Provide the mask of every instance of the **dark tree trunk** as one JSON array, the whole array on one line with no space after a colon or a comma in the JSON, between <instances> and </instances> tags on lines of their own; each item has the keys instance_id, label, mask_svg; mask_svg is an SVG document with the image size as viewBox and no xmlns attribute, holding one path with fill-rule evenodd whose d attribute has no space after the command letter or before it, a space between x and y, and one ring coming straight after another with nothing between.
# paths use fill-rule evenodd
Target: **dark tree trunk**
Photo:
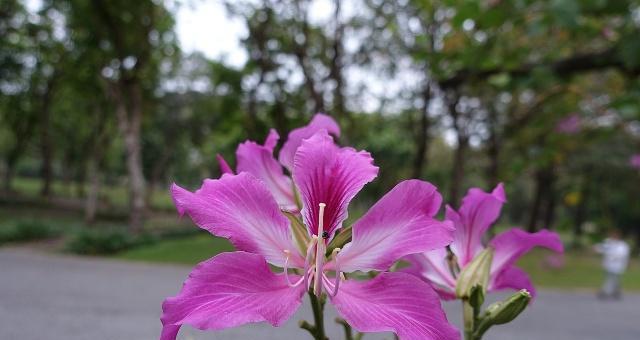
<instances>
[{"instance_id":1,"label":"dark tree trunk","mask_svg":"<svg viewBox=\"0 0 640 340\"><path fill-rule=\"evenodd\" d=\"M499 182L500 137L498 134L498 128L497 113L492 109L489 110L489 138L487 146L487 154L489 162L486 173L487 177L487 183L489 188L494 188Z\"/></svg>"},{"instance_id":2,"label":"dark tree trunk","mask_svg":"<svg viewBox=\"0 0 640 340\"><path fill-rule=\"evenodd\" d=\"M468 146L468 138L464 136L459 136L457 142L458 144L455 150L454 155L452 171L450 192L449 197L449 202L453 204L457 204L459 202L465 170L466 153Z\"/></svg>"},{"instance_id":3,"label":"dark tree trunk","mask_svg":"<svg viewBox=\"0 0 640 340\"><path fill-rule=\"evenodd\" d=\"M40 112L40 142L42 161L41 170L42 186L40 192L41 196L48 197L51 195L51 188L53 177L52 165L53 153L53 143L51 139L51 106L56 76L55 74L47 83L47 87L42 97Z\"/></svg>"},{"instance_id":4,"label":"dark tree trunk","mask_svg":"<svg viewBox=\"0 0 640 340\"><path fill-rule=\"evenodd\" d=\"M555 180L555 175L552 167L547 167L542 169L537 170L535 176L535 190L534 197L530 211L531 212L527 228L528 232L535 232L539 229L538 226L542 214L544 226L545 229L553 221L555 204L554 191L553 187Z\"/></svg>"},{"instance_id":5,"label":"dark tree trunk","mask_svg":"<svg viewBox=\"0 0 640 340\"><path fill-rule=\"evenodd\" d=\"M451 174L449 200L450 203L456 205L459 201L460 194L462 186L462 180L464 176L466 151L468 146L468 140L469 138L465 129L462 125L460 114L457 107L459 99L457 93L453 93L447 104L449 113L452 119L452 124L457 136L457 144L454 155Z\"/></svg>"},{"instance_id":6,"label":"dark tree trunk","mask_svg":"<svg viewBox=\"0 0 640 340\"><path fill-rule=\"evenodd\" d=\"M418 129L416 136L416 154L414 158L412 174L414 178L421 178L426 161L429 141L429 130L430 126L429 109L431 98L430 82L427 81L423 87L422 96L423 101L420 116L420 121L418 125Z\"/></svg>"},{"instance_id":7,"label":"dark tree trunk","mask_svg":"<svg viewBox=\"0 0 640 340\"><path fill-rule=\"evenodd\" d=\"M583 225L586 219L587 210L590 198L591 190L591 171L587 170L583 178L580 195L580 199L575 211L575 216L573 232L573 240L572 242L574 247L581 247L581 238L583 234Z\"/></svg>"},{"instance_id":8,"label":"dark tree trunk","mask_svg":"<svg viewBox=\"0 0 640 340\"><path fill-rule=\"evenodd\" d=\"M555 221L555 213L557 197L556 190L555 191L556 176L555 172L551 171L549 180L548 187L546 191L546 197L545 201L543 221L542 228L549 229L553 229L553 225Z\"/></svg>"}]
</instances>

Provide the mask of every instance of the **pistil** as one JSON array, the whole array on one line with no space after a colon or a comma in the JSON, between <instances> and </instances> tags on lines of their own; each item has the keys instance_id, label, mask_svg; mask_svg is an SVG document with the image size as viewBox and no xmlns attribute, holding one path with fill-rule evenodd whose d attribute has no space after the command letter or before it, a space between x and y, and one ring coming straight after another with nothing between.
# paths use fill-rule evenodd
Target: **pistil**
<instances>
[{"instance_id":1,"label":"pistil","mask_svg":"<svg viewBox=\"0 0 640 340\"><path fill-rule=\"evenodd\" d=\"M319 203L319 208L318 231L317 233L318 237L316 247L316 259L315 270L314 293L316 296L320 296L322 292L322 282L321 278L323 274L323 264L324 256L326 249L324 238L320 238L320 235L323 235L324 231L324 210L327 204L323 203Z\"/></svg>"}]
</instances>

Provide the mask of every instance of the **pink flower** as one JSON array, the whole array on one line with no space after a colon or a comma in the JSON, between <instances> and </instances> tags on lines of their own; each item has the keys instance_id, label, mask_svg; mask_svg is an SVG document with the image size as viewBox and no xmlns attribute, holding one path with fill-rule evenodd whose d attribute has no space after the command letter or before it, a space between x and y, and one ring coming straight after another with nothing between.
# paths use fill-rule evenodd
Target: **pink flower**
<instances>
[{"instance_id":1,"label":"pink flower","mask_svg":"<svg viewBox=\"0 0 640 340\"><path fill-rule=\"evenodd\" d=\"M567 116L562 119L556 124L555 131L561 133L571 135L578 133L581 129L582 125L582 121L580 117L576 112L572 114Z\"/></svg>"},{"instance_id":2,"label":"pink flower","mask_svg":"<svg viewBox=\"0 0 640 340\"><path fill-rule=\"evenodd\" d=\"M173 184L172 190L173 198L180 214L188 214L197 225L217 236L228 238L239 251L219 255L197 265L177 296L166 299L163 305L163 326L162 339L175 339L180 326L188 324L199 329L219 330L254 322L264 321L279 327L292 316L301 303L302 295L309 290L318 295L326 293L340 315L355 329L362 332L394 331L403 339L458 339L460 334L447 322L436 292L420 279L408 274L384 272L369 280L357 280L354 271L385 271L397 260L407 255L440 248L450 243L453 237L452 222L441 222L433 219L441 204L441 197L434 186L426 182L410 180L399 183L352 226L352 241L327 255L327 246L347 217L347 206L364 185L376 177L378 171L369 153L336 146L326 130L320 130L310 138L301 140L290 168L302 202L301 217L307 231L304 247L297 246L292 235L291 220L284 216L268 185L252 173L226 174L219 180L206 180L194 194ZM268 264L283 269L278 273L273 273Z\"/></svg>"},{"instance_id":3,"label":"pink flower","mask_svg":"<svg viewBox=\"0 0 640 340\"><path fill-rule=\"evenodd\" d=\"M303 140L310 137L318 131L323 129L335 136L340 136L340 129L334 119L327 115L318 112L313 118L309 124L291 131L279 154L279 162L275 159L273 151L279 139L279 134L272 128L262 146L254 141L246 141L238 146L236 151L237 165L237 172L247 172L262 180L274 197L283 211L296 212L298 208L295 199L294 187L291 178L284 173L283 166L292 172L294 155ZM234 174L231 168L221 155L216 155L222 172Z\"/></svg>"},{"instance_id":4,"label":"pink flower","mask_svg":"<svg viewBox=\"0 0 640 340\"><path fill-rule=\"evenodd\" d=\"M464 199L458 213L447 205L446 212L446 219L452 221L456 228L453 241L450 246L460 270L464 269L485 247L482 242L482 238L487 230L499 217L502 206L506 201L503 185L499 184L490 194L476 188L470 189ZM518 268L514 264L520 257L536 246L546 247L559 253L563 253L563 246L559 237L556 233L545 230L534 233L528 233L516 228L497 234L487 245L495 250L491 265L488 291L495 291L505 289L526 289L535 297L535 290L527 274ZM443 248L420 254L409 255L406 259L412 264L406 271L428 280L444 299L454 299L457 281L447 261L447 250Z\"/></svg>"},{"instance_id":5,"label":"pink flower","mask_svg":"<svg viewBox=\"0 0 640 340\"><path fill-rule=\"evenodd\" d=\"M640 169L640 154L634 154L636 155L632 155L629 160L629 163L631 167L636 169Z\"/></svg>"}]
</instances>

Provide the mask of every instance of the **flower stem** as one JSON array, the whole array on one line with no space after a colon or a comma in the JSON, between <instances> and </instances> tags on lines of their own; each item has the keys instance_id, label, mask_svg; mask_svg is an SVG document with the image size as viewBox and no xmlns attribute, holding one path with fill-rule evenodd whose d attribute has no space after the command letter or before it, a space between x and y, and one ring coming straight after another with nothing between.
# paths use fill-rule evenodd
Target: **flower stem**
<instances>
[{"instance_id":1,"label":"flower stem","mask_svg":"<svg viewBox=\"0 0 640 340\"><path fill-rule=\"evenodd\" d=\"M463 318L464 336L465 340L479 340L479 338L475 337L474 332L475 334L476 321L478 313L473 306L469 303L468 299L462 299L463 307Z\"/></svg>"},{"instance_id":2,"label":"flower stem","mask_svg":"<svg viewBox=\"0 0 640 340\"><path fill-rule=\"evenodd\" d=\"M310 290L308 294L310 299L313 313L314 317L314 325L310 325L307 321L303 321L300 323L300 327L310 332L314 339L319 340L328 340L325 334L324 323L324 306L325 302L322 297L318 297Z\"/></svg>"}]
</instances>

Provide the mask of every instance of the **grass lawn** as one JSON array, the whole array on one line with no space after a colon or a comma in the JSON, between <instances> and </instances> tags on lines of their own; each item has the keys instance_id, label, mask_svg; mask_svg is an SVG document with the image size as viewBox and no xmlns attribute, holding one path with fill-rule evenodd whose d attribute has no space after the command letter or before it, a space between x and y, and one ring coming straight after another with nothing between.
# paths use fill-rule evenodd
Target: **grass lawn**
<instances>
[{"instance_id":1,"label":"grass lawn","mask_svg":"<svg viewBox=\"0 0 640 340\"><path fill-rule=\"evenodd\" d=\"M225 239L217 238L205 233L200 235L162 241L153 245L136 248L119 254L115 256L117 258L131 260L150 262L173 263L193 265L211 257L221 252L231 251L235 248Z\"/></svg>"},{"instance_id":2,"label":"grass lawn","mask_svg":"<svg viewBox=\"0 0 640 340\"><path fill-rule=\"evenodd\" d=\"M545 264L547 258L552 253L538 250L530 253L519 261L518 265L529 273L537 287L560 289L581 289L594 291L602 284L603 274L600 268L600 256L585 252L568 252L564 258L564 266L560 268L553 268ZM225 240L205 234L195 236L163 241L156 244L135 249L116 255L116 258L149 262L173 263L193 265L220 252L233 250L232 246ZM631 262L628 271L623 279L623 287L627 290L640 291L640 262L637 258Z\"/></svg>"}]
</instances>

